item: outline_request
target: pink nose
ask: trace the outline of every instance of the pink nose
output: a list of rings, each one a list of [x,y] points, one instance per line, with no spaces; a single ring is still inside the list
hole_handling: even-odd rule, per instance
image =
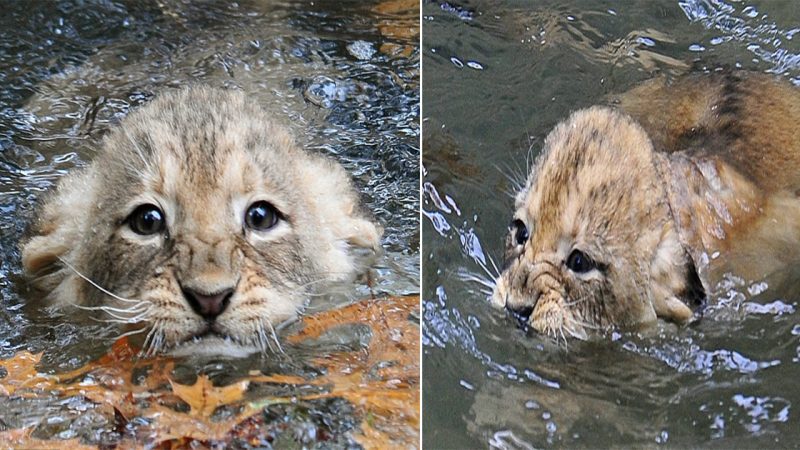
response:
[[[212,321],[221,314],[227,308],[234,289],[226,289],[222,291],[210,294],[202,293],[189,289],[183,289],[183,293],[193,310],[208,321]]]

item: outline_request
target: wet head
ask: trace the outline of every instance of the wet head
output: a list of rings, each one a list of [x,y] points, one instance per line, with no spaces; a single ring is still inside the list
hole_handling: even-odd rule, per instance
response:
[[[592,107],[575,113],[550,133],[525,185],[515,198],[515,210],[506,241],[505,265],[495,284],[491,302],[511,311],[538,332],[561,338],[570,336],[585,339],[592,332],[616,327],[630,328],[653,322],[659,317],[679,321],[688,320],[692,313],[679,297],[687,288],[687,273],[691,264],[678,239],[659,172],[659,162],[647,133],[629,117],[609,108]]]
[[[240,92],[197,87],[165,94],[129,116],[105,137],[95,160],[86,168],[68,175],[41,205],[29,237],[23,244],[23,264],[32,281],[49,303],[82,309],[146,337],[144,350],[148,352],[247,354],[279,347],[274,327],[296,316],[310,296],[333,283],[351,281],[379,248],[380,231],[360,208],[357,193],[343,168],[330,159],[299,149],[288,132]]]

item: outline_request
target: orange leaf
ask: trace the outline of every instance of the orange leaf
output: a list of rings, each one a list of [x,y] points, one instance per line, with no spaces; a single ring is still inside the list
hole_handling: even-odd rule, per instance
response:
[[[319,398],[340,397],[349,401],[371,418],[371,424],[362,422],[361,433],[354,436],[364,447],[374,447],[379,441],[384,444],[378,447],[393,446],[414,446],[418,442],[420,417],[419,384],[419,326],[410,319],[410,315],[419,308],[419,296],[406,296],[363,301],[338,309],[307,316],[302,321],[304,328],[288,339],[294,343],[318,337],[334,327],[349,323],[368,324],[374,333],[366,352],[348,352],[336,353],[315,359],[316,363],[326,369],[327,374],[306,383],[321,386],[328,386],[329,392],[298,397],[308,400]]]
[[[173,391],[178,397],[189,405],[191,409],[190,416],[209,418],[218,407],[240,401],[249,385],[249,381],[245,380],[223,387],[214,387],[207,375],[199,375],[194,385],[183,385],[170,381]]]
[[[208,445],[208,441],[230,442],[238,428],[252,422],[264,407],[272,404],[337,397],[353,403],[363,420],[354,438],[366,447],[387,446],[414,447],[419,440],[419,324],[410,317],[419,307],[419,296],[365,300],[345,307],[306,316],[299,332],[287,338],[291,342],[313,339],[341,325],[356,324],[370,326],[372,337],[367,347],[351,351],[329,352],[312,359],[311,364],[321,369],[319,376],[306,378],[292,375],[251,373],[230,386],[214,387],[207,375],[200,375],[194,385],[182,385],[171,380],[174,363],[170,358],[136,359],[136,352],[125,339],[118,341],[105,356],[74,371],[53,375],[39,373],[36,368],[41,356],[23,351],[0,364],[8,374],[0,380],[0,394],[36,396],[44,392],[64,398],[80,395],[100,405],[95,411],[114,423],[124,424],[138,417],[147,419],[147,425],[138,425],[131,436],[124,436],[118,444],[122,448],[144,444],[164,448]],[[31,429],[0,432],[0,442],[12,442],[21,447],[78,447],[67,441],[41,441],[29,438]],[[279,384],[301,388],[284,397],[244,398],[251,382]],[[219,421],[211,420],[216,409],[226,404],[240,408],[235,416]],[[190,406],[189,414],[168,407],[181,400]],[[142,368],[148,375],[141,381]]]
[[[80,439],[59,440],[55,441],[37,439],[30,436],[34,428],[24,428],[5,431],[0,431],[0,447],[5,448],[45,449],[54,448],[68,448],[72,450],[97,449],[93,446],[88,446],[81,443]]]
[[[45,374],[40,374],[35,367],[41,359],[42,353],[34,354],[24,351],[15,355],[9,359],[0,361],[0,366],[4,367],[7,373],[5,377],[0,380],[0,391],[5,395],[12,395],[18,390],[24,388],[43,389],[50,385],[50,377]]]

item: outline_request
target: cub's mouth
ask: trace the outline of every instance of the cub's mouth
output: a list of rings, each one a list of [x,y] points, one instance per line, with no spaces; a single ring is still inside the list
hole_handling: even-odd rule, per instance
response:
[[[201,331],[190,335],[180,341],[175,345],[178,346],[191,342],[192,343],[198,343],[206,339],[212,339],[216,338],[232,342],[238,341],[228,334],[223,332],[214,324],[209,324]]]

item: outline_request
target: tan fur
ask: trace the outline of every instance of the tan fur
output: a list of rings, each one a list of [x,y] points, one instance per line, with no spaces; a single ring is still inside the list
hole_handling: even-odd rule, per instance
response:
[[[380,229],[361,213],[357,194],[343,168],[331,160],[299,149],[285,129],[240,93],[195,87],[183,91],[161,94],[155,101],[130,115],[105,137],[98,155],[91,165],[64,178],[53,194],[44,201],[30,237],[22,246],[24,269],[52,304],[127,309],[129,313],[106,309],[124,318],[142,315],[133,325],[148,327],[152,348],[169,350],[206,331],[209,324],[190,307],[181,289],[210,293],[235,286],[229,305],[211,326],[217,338],[229,337],[235,345],[262,350],[274,326],[296,315],[310,295],[326,282],[346,282],[362,270],[359,253],[375,254],[379,249]],[[150,203],[159,206],[166,217],[167,232],[145,236],[134,233],[125,220],[137,206]],[[287,219],[268,231],[253,231],[244,226],[245,211],[252,203],[263,200],[272,203]],[[135,300],[130,302],[114,298],[82,279],[77,271],[120,298]]]
[[[800,120],[800,92],[788,83],[763,75],[689,75],[673,84],[656,79],[616,99],[619,109],[595,107],[577,112],[551,132],[523,190],[517,196],[515,218],[524,221],[531,237],[521,246],[509,236],[506,268],[497,280],[492,302],[515,311],[533,310],[528,321],[538,332],[586,337],[589,330],[638,327],[653,322],[658,317],[684,324],[692,317],[698,298],[712,289],[714,278],[727,271],[744,274],[752,280],[768,274],[787,262],[769,253],[786,244],[796,248],[800,242],[800,203],[796,198],[800,188],[800,137],[796,125]],[[572,272],[565,263],[572,250],[579,249],[598,263],[599,268],[585,273]]]

